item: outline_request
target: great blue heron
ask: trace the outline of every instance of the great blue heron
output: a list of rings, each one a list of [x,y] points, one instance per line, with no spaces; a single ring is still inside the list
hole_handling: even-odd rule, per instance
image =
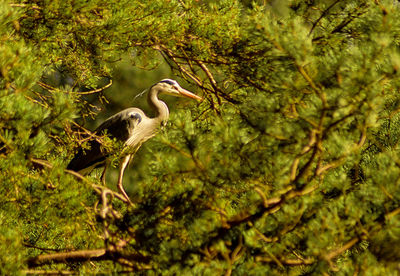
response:
[[[118,182],[117,186],[127,202],[131,202],[124,189],[122,183],[124,171],[132,156],[144,142],[154,136],[161,125],[165,125],[169,116],[169,111],[167,105],[162,101],[158,99],[158,95],[162,93],[173,96],[186,97],[198,100],[202,100],[202,98],[181,87],[175,80],[167,79],[163,79],[150,88],[147,97],[148,104],[155,112],[155,118],[148,118],[142,110],[134,107],[126,109],[106,119],[95,131],[95,135],[101,135],[105,133],[116,140],[123,142],[128,149],[127,153],[120,164]],[[102,146],[98,139],[93,139],[89,142],[90,148],[86,150],[81,148],[68,165],[67,169],[72,170],[84,175],[88,174],[95,168],[104,167],[101,179],[104,184],[105,180],[105,172],[107,168],[107,157],[111,154],[102,149]]]

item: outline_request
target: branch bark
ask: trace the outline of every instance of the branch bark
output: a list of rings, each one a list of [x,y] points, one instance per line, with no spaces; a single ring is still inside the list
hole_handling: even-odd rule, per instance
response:
[[[95,249],[93,250],[85,250],[69,252],[66,252],[50,254],[41,255],[28,259],[27,262],[29,267],[34,267],[53,262],[56,263],[69,262],[74,261],[72,262],[91,260],[103,260],[109,257],[106,249]]]
[[[27,259],[27,263],[29,268],[37,267],[45,264],[54,263],[68,263],[88,261],[96,261],[111,260],[133,267],[139,266],[134,263],[147,264],[151,259],[148,257],[136,254],[129,254],[125,255],[118,251],[113,250],[109,250],[102,248],[103,249],[81,250],[75,251],[41,255]],[[131,262],[134,261],[135,263]]]

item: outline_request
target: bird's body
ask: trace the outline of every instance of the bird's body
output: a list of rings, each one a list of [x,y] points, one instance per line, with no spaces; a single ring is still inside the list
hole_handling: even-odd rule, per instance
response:
[[[105,134],[111,138],[115,138],[119,141],[123,142],[127,145],[134,145],[139,146],[145,141],[141,141],[137,134],[138,127],[141,123],[141,128],[145,129],[146,133],[145,137],[150,138],[156,134],[156,124],[151,118],[147,118],[143,111],[137,108],[128,108],[110,117],[99,126],[94,132],[95,136],[101,136]],[[98,137],[89,141],[89,149],[85,150],[80,148],[78,152],[68,165],[67,169],[75,171],[85,175],[91,172],[95,168],[101,167],[105,165],[108,155],[102,148],[102,145]],[[155,127],[149,127],[150,125]]]
[[[158,99],[158,94],[163,93],[175,96],[182,96],[200,100],[201,98],[180,87],[176,81],[168,79],[164,79],[151,87],[148,93],[148,104],[155,112],[155,118],[149,118],[143,111],[138,108],[128,108],[110,117],[101,124],[95,131],[95,136],[99,136],[106,134],[110,137],[124,143],[125,148],[127,148],[127,154],[124,156],[120,166],[120,172],[118,182],[118,187],[128,202],[130,201],[122,186],[122,181],[123,173],[131,157],[139,148],[143,143],[155,135],[160,127],[167,122],[169,115],[169,111],[167,105],[162,101]],[[80,149],[73,159],[68,163],[67,169],[75,171],[85,175],[89,173],[95,168],[105,166],[102,177],[103,183],[106,167],[107,169],[107,158],[111,153],[104,150],[102,146],[101,142],[98,138],[94,138],[89,143],[90,148],[86,150]]]

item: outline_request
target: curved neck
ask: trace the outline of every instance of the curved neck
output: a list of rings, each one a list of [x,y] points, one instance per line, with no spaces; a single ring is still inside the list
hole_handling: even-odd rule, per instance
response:
[[[158,99],[158,95],[161,91],[155,86],[153,86],[150,90],[147,98],[148,104],[155,112],[156,113],[154,119],[164,124],[168,120],[169,116],[169,111],[167,105],[162,101]]]

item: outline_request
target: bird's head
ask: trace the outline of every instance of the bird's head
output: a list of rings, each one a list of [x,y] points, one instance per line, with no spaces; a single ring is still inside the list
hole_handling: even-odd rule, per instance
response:
[[[181,87],[175,80],[169,79],[163,79],[155,85],[161,93],[162,93],[173,96],[180,97],[185,97],[194,99],[200,101],[202,100],[202,98],[187,90]]]

